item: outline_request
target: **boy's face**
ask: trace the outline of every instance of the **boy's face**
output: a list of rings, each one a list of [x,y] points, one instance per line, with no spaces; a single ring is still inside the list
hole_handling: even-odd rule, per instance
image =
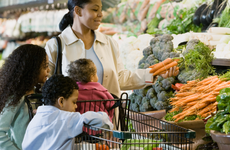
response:
[[[64,99],[63,102],[62,110],[71,112],[75,112],[76,107],[77,109],[77,105],[76,102],[77,104],[78,94],[78,90],[74,89],[73,93],[72,94],[68,99]]]

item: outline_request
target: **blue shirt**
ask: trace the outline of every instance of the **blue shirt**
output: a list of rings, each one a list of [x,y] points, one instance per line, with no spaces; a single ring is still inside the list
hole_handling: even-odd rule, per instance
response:
[[[22,146],[23,150],[46,150],[44,149],[55,150],[57,149],[62,150],[72,150],[74,147],[74,141],[76,140],[73,138],[82,133],[83,129],[83,123],[100,127],[112,129],[114,125],[110,121],[108,115],[104,112],[95,112],[89,111],[81,115],[79,112],[73,112],[63,111],[53,106],[42,106],[38,107],[36,114],[29,124],[26,131],[23,141]]]
[[[86,57],[87,59],[91,59],[94,63],[96,65],[97,69],[97,70],[98,81],[101,85],[103,81],[103,67],[101,62],[96,54],[94,50],[94,49],[93,45],[89,50],[86,50]]]

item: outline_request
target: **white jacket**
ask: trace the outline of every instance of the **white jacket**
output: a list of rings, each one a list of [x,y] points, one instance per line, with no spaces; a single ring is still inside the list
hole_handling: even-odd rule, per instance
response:
[[[111,38],[95,30],[96,38],[94,45],[95,52],[102,64],[104,72],[103,75],[103,85],[109,92],[114,94],[120,97],[120,90],[130,90],[137,89],[145,87],[147,83],[144,81],[151,81],[152,75],[153,74],[149,74],[149,69],[139,69],[134,72],[125,69],[120,56],[118,44]],[[62,42],[62,69],[63,75],[67,76],[68,65],[73,61],[81,58],[85,58],[85,48],[84,44],[82,40],[77,38],[69,25],[59,36]],[[53,38],[48,41],[45,48],[50,62],[50,75],[52,75],[54,71],[56,62],[57,52],[57,44],[56,39]]]

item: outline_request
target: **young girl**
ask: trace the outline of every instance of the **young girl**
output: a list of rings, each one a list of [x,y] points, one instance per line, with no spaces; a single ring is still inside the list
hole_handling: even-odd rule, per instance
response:
[[[77,82],[77,83],[79,87],[79,92],[78,101],[85,100],[98,100],[109,99],[113,99],[113,96],[109,93],[107,89],[105,88],[98,82],[97,69],[95,65],[92,60],[88,59],[80,59],[73,62],[69,65],[68,75]],[[107,111],[108,110],[114,105],[114,101],[107,101],[106,103],[102,102],[90,102],[77,104],[80,106],[75,110],[81,113],[83,113],[89,111],[105,111],[109,116],[111,121],[112,121],[113,115],[113,111]]]
[[[3,66],[0,70],[0,150],[17,150],[22,149],[22,142],[29,120],[28,107],[24,100],[25,96],[33,93],[34,87],[37,83],[44,83],[47,79],[50,70],[48,66],[49,61],[44,48],[34,45],[29,44],[27,45],[23,45],[14,50],[12,54],[8,57]]]

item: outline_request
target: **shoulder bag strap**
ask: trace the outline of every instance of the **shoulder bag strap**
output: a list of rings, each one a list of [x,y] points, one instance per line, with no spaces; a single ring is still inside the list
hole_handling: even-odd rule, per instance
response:
[[[60,37],[56,36],[55,38],[56,38],[58,45],[57,52],[57,56],[55,68],[54,74],[58,74],[58,67],[59,69],[59,74],[62,74],[62,46]]]

